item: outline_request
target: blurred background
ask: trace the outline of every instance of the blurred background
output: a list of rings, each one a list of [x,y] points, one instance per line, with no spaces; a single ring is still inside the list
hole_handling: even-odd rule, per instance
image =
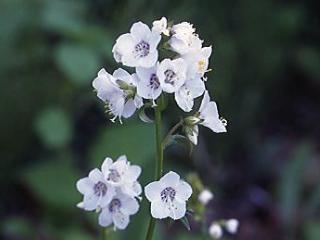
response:
[[[316,1],[297,1],[246,0],[236,1],[210,0],[203,1],[104,0],[0,0],[0,6],[0,175],[0,238],[8,240],[40,239],[47,240],[74,240],[101,239],[96,214],[79,210],[75,205],[82,199],[75,187],[76,181],[87,174],[90,169],[100,165],[106,156],[117,157],[125,152],[130,161],[143,166],[141,181],[144,185],[153,177],[154,135],[153,125],[142,123],[137,116],[125,121],[123,125],[111,123],[104,112],[103,106],[92,91],[91,82],[102,66],[111,72],[121,65],[115,65],[111,50],[116,38],[121,34],[129,31],[131,24],[139,20],[151,25],[153,20],[165,16],[176,23],[186,21],[193,23],[205,45],[213,45],[214,50],[210,65],[213,70],[208,75],[207,87],[219,106],[221,115],[228,120],[228,134],[213,134],[209,129],[201,128],[199,143],[190,157],[185,147],[177,146],[168,148],[165,155],[165,170],[174,169],[186,178],[189,173],[198,173],[203,184],[214,193],[214,200],[210,202],[205,211],[207,225],[220,218],[236,218],[240,220],[239,233],[233,236],[226,234],[224,239],[259,240],[296,240],[320,240],[320,126],[320,49],[319,12],[316,7]],[[164,223],[157,226],[157,239],[199,240],[210,238],[190,216],[192,231],[188,232],[180,222],[168,226]],[[116,233],[112,239],[143,239],[147,228],[148,205],[143,199],[140,213],[131,218],[131,223],[126,231]],[[182,113],[171,99],[170,107],[164,114],[165,130],[177,121]]]

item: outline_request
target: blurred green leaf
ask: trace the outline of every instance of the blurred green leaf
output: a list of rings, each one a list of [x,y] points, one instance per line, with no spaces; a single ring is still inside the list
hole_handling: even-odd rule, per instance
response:
[[[50,148],[57,148],[62,147],[68,144],[72,137],[73,132],[71,120],[68,114],[63,110],[59,108],[49,108],[40,113],[36,120],[35,124],[35,128],[37,133],[45,145],[46,145]]]
[[[1,224],[2,232],[4,235],[12,238],[17,236],[22,237],[25,239],[33,239],[34,237],[34,229],[30,224],[27,219],[25,219],[21,217],[12,217],[8,218]]]
[[[293,154],[292,158],[284,169],[280,181],[278,192],[280,199],[280,204],[282,216],[284,221],[286,225],[291,225],[294,219],[295,212],[298,208],[299,200],[300,202],[301,191],[303,184],[303,174],[306,166],[311,157],[311,147],[308,143],[304,143],[297,147]]]
[[[95,77],[96,73],[100,67],[100,62],[98,54],[92,49],[83,45],[74,45],[62,44],[56,49],[55,58],[56,62],[58,66],[65,75],[73,82],[77,85],[88,85],[92,80]]]
[[[25,170],[25,174],[23,176],[23,180],[40,201],[44,203],[48,206],[57,207],[68,209],[76,208],[75,206],[77,202],[81,200],[80,194],[77,193],[75,185],[77,180],[79,176],[75,170],[67,160],[69,159],[64,159],[62,160],[56,160],[46,161],[33,166],[30,168]]]
[[[126,122],[122,125],[114,124],[112,128],[102,128],[100,136],[99,135],[91,149],[90,158],[92,167],[100,166],[104,158],[108,156],[113,158],[114,160],[121,155],[127,155],[128,159],[133,164],[145,165],[155,152],[154,144],[153,142],[154,136],[153,125],[139,122],[135,121],[129,121],[131,122]]]
[[[306,73],[307,74],[311,77],[318,80],[320,79],[320,72],[319,68],[320,64],[320,52],[315,48],[310,47],[307,47],[300,49],[297,54],[298,67],[299,65]]]
[[[320,222],[318,221],[308,221],[304,228],[305,230],[305,240],[319,240],[320,238]]]

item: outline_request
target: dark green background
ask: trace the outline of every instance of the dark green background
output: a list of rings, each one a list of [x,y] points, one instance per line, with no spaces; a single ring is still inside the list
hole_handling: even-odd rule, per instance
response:
[[[97,226],[95,214],[81,211],[74,206],[82,198],[75,188],[75,182],[92,168],[100,165],[105,156],[117,157],[125,152],[131,161],[143,166],[142,183],[147,183],[153,177],[154,134],[152,125],[140,123],[136,116],[122,124],[112,124],[103,113],[103,106],[92,91],[91,82],[100,68],[104,67],[111,72],[118,67],[113,59],[111,50],[116,38],[129,30],[132,23],[141,20],[150,25],[153,20],[166,16],[175,22],[186,21],[193,23],[206,45],[213,44],[213,54],[210,66],[213,70],[208,75],[207,87],[219,105],[221,114],[228,120],[228,133],[218,135],[205,128],[200,129],[200,141],[191,158],[183,147],[172,147],[165,153],[165,170],[174,169],[183,176],[191,172],[197,172],[206,186],[214,192],[216,198],[208,206],[208,223],[214,219],[235,217],[241,221],[239,234],[225,239],[260,240],[293,240],[297,239],[320,240],[320,169],[319,151],[320,127],[320,49],[319,14],[315,1],[242,0],[238,1],[212,0],[203,1],[143,0],[128,1],[120,0],[81,0],[77,1],[47,0],[1,0],[0,5],[0,199],[0,239],[62,239],[75,240],[98,239],[101,229]],[[208,239],[197,224],[192,223],[192,231],[188,232],[178,223],[167,229],[164,224],[158,228],[157,239]],[[128,230],[115,234],[114,239],[143,239],[146,229],[147,206],[144,199],[140,213],[133,217]],[[182,113],[172,100],[164,116],[165,126],[173,125]]]

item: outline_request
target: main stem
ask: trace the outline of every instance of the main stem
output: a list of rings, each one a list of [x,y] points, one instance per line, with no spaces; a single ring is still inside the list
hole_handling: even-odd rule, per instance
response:
[[[155,108],[155,128],[156,148],[157,154],[156,161],[155,180],[159,180],[161,178],[163,170],[163,149],[161,135],[161,111],[160,106],[159,106]],[[152,240],[154,230],[156,222],[156,219],[151,216],[150,219],[147,233],[146,238],[146,240]]]

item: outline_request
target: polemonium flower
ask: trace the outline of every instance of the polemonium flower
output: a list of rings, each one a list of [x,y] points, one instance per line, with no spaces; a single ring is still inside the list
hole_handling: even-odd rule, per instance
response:
[[[139,209],[139,205],[138,201],[134,198],[128,196],[120,192],[118,192],[109,203],[105,208],[103,208],[99,216],[99,225],[100,225],[104,227],[110,226],[113,222],[114,226],[114,230],[118,229],[122,230],[126,228],[128,226],[130,219],[130,215],[133,215],[137,213]]]
[[[212,52],[212,48],[211,46],[209,47],[204,47],[199,49],[195,49],[181,56],[187,63],[188,67],[188,76],[193,77],[203,77],[204,75],[208,70],[209,61],[209,57],[210,57]]]
[[[236,234],[239,225],[239,221],[236,219],[230,219],[225,222],[225,226],[227,231],[234,234],[235,232]]]
[[[159,20],[157,20],[153,22],[153,24],[152,31],[155,32],[166,35],[167,36],[169,36],[170,32],[169,34],[169,29],[167,27],[167,19],[164,17],[163,17]]]
[[[118,117],[121,123],[121,117],[127,118],[133,115],[136,109],[141,107],[143,104],[142,98],[136,94],[136,87],[138,80],[135,74],[131,74],[120,68],[114,71],[113,75],[106,72],[105,69],[101,69],[92,84],[96,91],[99,98],[106,103],[108,108],[108,112],[115,116],[110,120],[114,121]]]
[[[80,193],[84,195],[82,202],[77,205],[78,207],[88,211],[97,210],[106,206],[110,203],[116,192],[114,187],[106,181],[102,172],[98,169],[94,169],[89,173],[88,177],[83,178],[77,181],[76,185],[77,189]]]
[[[211,224],[209,228],[209,234],[213,239],[217,239],[221,238],[223,233],[222,230],[221,226],[218,224],[214,222],[214,223]]]
[[[169,45],[171,46],[172,50],[182,55],[187,53],[195,49],[201,49],[202,43],[202,42],[199,38],[194,32],[195,32],[195,30],[191,24],[186,22],[182,22],[182,23],[174,25],[171,30],[172,34],[172,36],[169,41]]]
[[[152,67],[157,62],[158,58],[158,52],[157,47],[161,39],[161,34],[155,31],[151,31],[147,25],[141,22],[137,22],[132,25],[130,32],[122,35],[116,40],[116,43],[113,48],[114,57],[117,62],[121,62],[125,65],[131,67]]]
[[[154,100],[158,98],[160,95],[162,91],[162,87],[160,86],[160,82],[158,77],[157,74],[157,69],[159,64],[157,63],[156,65],[150,68],[146,68],[138,67],[136,69],[137,76],[138,74],[139,81],[137,85],[137,91],[138,95],[146,99],[150,99]]]
[[[141,173],[141,169],[139,166],[130,164],[125,155],[118,158],[115,162],[110,158],[105,159],[102,165],[102,171],[105,177],[106,181],[110,184],[115,187],[119,187],[122,191],[124,193],[132,197],[139,197],[142,191],[141,185],[139,184],[138,179]]]
[[[179,107],[186,112],[190,112],[192,110],[194,103],[194,99],[202,95],[205,90],[205,85],[203,81],[199,78],[191,78],[186,81],[175,93],[175,99]]]
[[[182,218],[186,212],[186,202],[190,197],[192,193],[192,189],[190,185],[184,181],[180,179],[180,176],[176,173],[171,171],[163,176],[159,181],[155,181],[148,184],[145,188],[145,194],[147,198],[151,203],[151,215],[155,218],[161,219],[169,217],[175,220]]]
[[[176,91],[185,83],[186,79],[186,74],[187,68],[186,61],[181,58],[180,58],[172,60],[168,59],[164,59],[159,65],[157,71],[157,75],[161,86],[163,91],[170,93],[172,93]]]
[[[213,195],[211,191],[207,189],[205,189],[202,191],[201,192],[198,197],[198,199],[203,205],[207,205],[213,198]]]
[[[197,143],[197,137],[199,132],[197,124],[199,124],[207,127],[213,131],[214,132],[219,133],[226,132],[226,124],[223,119],[220,119],[216,103],[214,101],[210,101],[210,97],[207,90],[205,92],[199,111],[193,116],[188,117],[184,120],[186,125],[184,129],[187,136],[192,143],[196,145]]]

